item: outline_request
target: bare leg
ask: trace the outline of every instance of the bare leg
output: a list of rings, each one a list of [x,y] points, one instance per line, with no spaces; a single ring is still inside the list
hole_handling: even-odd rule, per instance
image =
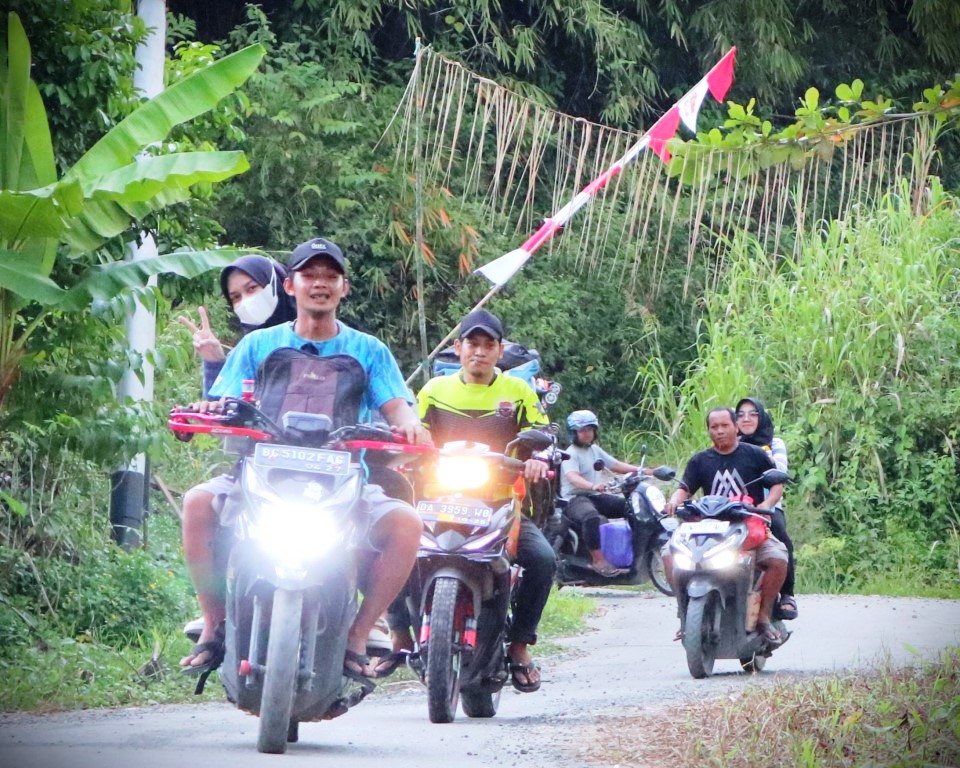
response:
[[[415,562],[423,525],[418,516],[411,510],[399,507],[381,518],[371,532],[372,543],[378,548],[378,554],[371,565],[362,603],[347,638],[347,649],[358,654],[364,654],[368,635],[373,626],[403,588]]]
[[[209,492],[193,489],[185,494],[182,527],[182,540],[186,565],[203,613],[204,626],[197,643],[209,642],[215,638],[216,629],[225,620],[225,605],[219,584],[224,574],[217,574],[214,549],[219,516],[213,509],[213,495]],[[208,654],[203,653],[195,657],[189,655],[180,660],[180,666],[197,666],[206,662]]]
[[[764,574],[761,586],[761,601],[758,616],[758,623],[770,623],[773,607],[785,578],[787,570],[787,562],[779,559],[772,559],[760,564]]]

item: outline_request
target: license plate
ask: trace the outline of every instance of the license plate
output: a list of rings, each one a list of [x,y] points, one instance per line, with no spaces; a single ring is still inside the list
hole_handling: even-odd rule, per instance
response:
[[[438,521],[474,526],[481,526],[488,525],[492,517],[493,511],[490,507],[479,503],[460,502],[424,501],[418,501],[417,510],[420,515]]]
[[[696,522],[685,523],[680,526],[681,530],[689,535],[704,534],[717,534],[724,533],[728,528],[730,524],[728,521],[718,520],[705,520]]]
[[[350,453],[348,452],[270,444],[257,443],[254,455],[254,466],[272,469],[282,469],[308,472],[339,476],[348,474],[350,470]]]

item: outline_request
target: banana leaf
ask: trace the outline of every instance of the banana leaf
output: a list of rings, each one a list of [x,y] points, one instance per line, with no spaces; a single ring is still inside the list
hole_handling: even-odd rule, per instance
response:
[[[241,255],[250,253],[250,249],[217,249],[204,251],[179,252],[130,261],[116,262],[94,267],[75,285],[62,296],[61,308],[68,310],[82,309],[95,300],[101,299],[110,300],[126,290],[142,288],[152,276],[162,274],[173,274],[187,278],[196,277],[212,269],[220,269]]]
[[[215,107],[221,99],[231,94],[250,77],[257,68],[265,53],[261,46],[255,44],[230,55],[176,83],[141,106],[113,128],[79,159],[64,178],[73,179],[99,176],[127,165],[133,161],[137,154],[152,144],[166,138],[172,128],[204,113]]]

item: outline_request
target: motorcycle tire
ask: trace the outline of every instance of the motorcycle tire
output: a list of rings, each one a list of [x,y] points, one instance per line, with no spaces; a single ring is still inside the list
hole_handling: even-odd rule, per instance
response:
[[[463,627],[456,626],[458,614],[457,605],[460,583],[456,578],[442,577],[435,580],[430,619],[430,636],[427,649],[426,682],[428,693],[428,708],[429,718],[432,723],[451,723],[455,718],[460,692],[461,653],[459,646],[463,636]]]
[[[274,592],[265,668],[263,689],[260,706],[259,730],[257,748],[260,753],[279,754],[286,752],[298,668],[300,659],[301,619],[303,603],[303,592],[278,589]]]
[[[713,591],[706,595],[690,599],[687,606],[683,644],[686,651],[688,669],[694,679],[702,679],[712,674],[720,637],[721,625],[721,612],[718,597]]]
[[[651,581],[657,590],[670,597],[674,596],[674,592],[667,578],[661,553],[658,547],[648,552],[646,556],[646,569],[650,576]]]
[[[496,715],[499,703],[501,693],[500,689],[495,693],[479,691],[471,691],[463,690],[460,695],[461,699],[461,706],[465,714],[471,718],[491,718]]]

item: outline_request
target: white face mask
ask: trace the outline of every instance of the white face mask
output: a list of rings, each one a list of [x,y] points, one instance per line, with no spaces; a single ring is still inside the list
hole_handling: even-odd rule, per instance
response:
[[[237,304],[234,310],[238,318],[243,325],[261,326],[271,317],[277,307],[278,301],[276,289],[276,273],[272,272],[270,284],[251,296],[246,297]]]

